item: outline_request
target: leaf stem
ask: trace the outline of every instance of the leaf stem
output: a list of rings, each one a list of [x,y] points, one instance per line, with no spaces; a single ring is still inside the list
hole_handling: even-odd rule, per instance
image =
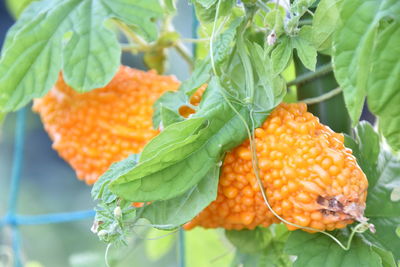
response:
[[[259,0],[257,0],[256,5],[264,11],[267,12],[267,13],[271,11],[271,10],[263,1]]]
[[[218,0],[215,16],[213,24],[212,33],[211,32],[210,42],[209,47],[210,45],[210,56],[213,73],[217,76],[217,72],[216,70],[214,57],[213,44],[215,38],[216,26],[219,14],[219,12],[221,0]]]
[[[142,47],[138,45],[132,44],[120,44],[122,51],[127,52],[137,53],[141,52],[145,52],[149,50],[149,47]]]
[[[147,47],[149,46],[147,42],[145,41],[139,36],[135,33],[125,24],[119,21],[115,21],[116,23],[124,34],[133,42],[137,44],[141,47]]]
[[[299,102],[302,102],[309,105],[314,104],[321,102],[322,102],[331,98],[341,93],[342,91],[343,90],[339,87],[338,87],[322,95],[316,97],[304,99]]]
[[[311,25],[313,21],[312,19],[303,19],[299,21],[298,26],[309,25]]]
[[[189,67],[190,71],[192,71],[194,67],[194,63],[192,57],[189,52],[187,48],[185,46],[181,41],[178,41],[174,46],[175,49],[184,60],[185,60]]]
[[[331,63],[329,63],[317,68],[314,72],[309,72],[299,76],[295,79],[287,83],[287,87],[293,86],[295,85],[299,86],[300,85],[308,82],[332,72],[333,68]]]

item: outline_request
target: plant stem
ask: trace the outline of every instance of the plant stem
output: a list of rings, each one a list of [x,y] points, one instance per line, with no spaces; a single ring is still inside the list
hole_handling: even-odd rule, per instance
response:
[[[314,72],[305,73],[305,74],[299,76],[295,79],[287,83],[287,87],[293,86],[296,85],[300,85],[308,82],[324,75],[331,72],[333,70],[331,62],[327,64],[317,68]]]
[[[304,99],[299,102],[302,102],[308,104],[308,105],[313,104],[314,104],[325,101],[325,100],[329,99],[334,96],[341,93],[342,91],[343,90],[339,87],[338,87],[322,95],[316,97]]]
[[[148,51],[149,48],[147,47],[142,47],[138,45],[132,44],[120,44],[122,51],[127,52],[131,52],[135,54],[140,52],[144,52]]]
[[[264,11],[268,13],[268,12],[272,10],[265,4],[265,3],[260,0],[257,0],[256,5],[260,8],[264,10]]]
[[[175,45],[174,47],[176,50],[186,62],[188,65],[190,69],[190,71],[192,71],[194,67],[194,63],[192,57],[189,52],[188,50],[181,41],[178,41]]]
[[[300,26],[307,25],[311,25],[313,20],[311,19],[303,19],[299,21],[298,25]]]

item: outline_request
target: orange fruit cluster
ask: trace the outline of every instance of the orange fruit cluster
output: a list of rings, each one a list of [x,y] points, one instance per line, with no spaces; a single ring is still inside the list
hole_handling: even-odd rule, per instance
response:
[[[177,90],[179,83],[173,76],[161,76],[152,71],[146,72],[130,68],[122,65],[114,78],[107,86],[82,94],[75,91],[66,84],[61,76],[55,85],[47,95],[40,99],[35,99],[33,110],[39,113],[46,129],[53,141],[53,147],[75,170],[79,178],[85,180],[87,184],[93,184],[103,172],[107,170],[112,163],[123,159],[133,153],[139,153],[148,141],[160,132],[152,128],[152,107],[154,103],[164,92]]]
[[[283,219],[302,227],[308,227],[318,230],[331,230],[344,227],[355,220],[364,221],[363,214],[367,192],[368,182],[351,151],[344,146],[344,137],[319,122],[317,117],[308,112],[305,104],[285,104],[281,103],[270,115],[261,127],[255,130],[256,151],[258,160],[260,178],[272,209]],[[198,226],[209,228],[221,227],[227,229],[252,229],[259,225],[266,226],[280,221],[268,208],[263,198],[256,178],[253,169],[249,140],[227,153],[222,167],[217,198],[196,217],[184,226],[186,230]],[[300,228],[287,223],[288,228],[292,230]]]

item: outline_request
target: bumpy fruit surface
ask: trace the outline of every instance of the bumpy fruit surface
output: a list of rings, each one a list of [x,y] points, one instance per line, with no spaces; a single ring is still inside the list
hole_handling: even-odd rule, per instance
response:
[[[287,221],[303,227],[309,227],[319,230],[331,230],[344,227],[355,220],[364,221],[363,214],[367,192],[368,183],[364,174],[358,165],[350,149],[345,148],[343,135],[334,132],[326,126],[319,123],[318,118],[307,112],[306,104],[280,104],[270,115],[261,127],[255,130],[256,148],[261,178],[269,202],[276,213]],[[279,221],[267,207],[264,201],[252,167],[252,157],[248,140],[227,154],[222,167],[218,190],[217,199],[213,202],[191,221],[185,225],[186,230],[198,226],[209,228],[222,227],[226,229],[252,229],[259,225],[266,226]],[[287,225],[290,230],[299,228]]]
[[[180,84],[173,76],[160,76],[153,71],[145,72],[133,69],[122,65],[113,80],[105,87],[81,94],[76,92],[66,84],[61,76],[55,85],[45,97],[35,100],[33,109],[40,114],[46,130],[54,141],[53,147],[75,170],[79,178],[84,180],[89,184],[93,184],[102,173],[114,162],[122,160],[132,153],[139,153],[147,142],[159,132],[152,128],[152,105],[164,92],[176,90]]]

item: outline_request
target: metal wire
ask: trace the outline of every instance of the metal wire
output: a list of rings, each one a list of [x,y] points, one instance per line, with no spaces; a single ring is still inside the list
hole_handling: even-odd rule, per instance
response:
[[[23,266],[21,251],[21,235],[19,229],[19,225],[34,225],[69,222],[83,219],[92,218],[96,213],[92,210],[53,214],[35,215],[17,215],[18,197],[20,188],[20,184],[23,167],[25,136],[26,114],[28,108],[24,108],[17,112],[17,116],[15,134],[15,141],[13,155],[13,162],[12,166],[10,188],[6,215],[0,219],[0,228],[7,226],[11,228],[11,237],[13,253],[13,261],[15,267],[19,267]]]

